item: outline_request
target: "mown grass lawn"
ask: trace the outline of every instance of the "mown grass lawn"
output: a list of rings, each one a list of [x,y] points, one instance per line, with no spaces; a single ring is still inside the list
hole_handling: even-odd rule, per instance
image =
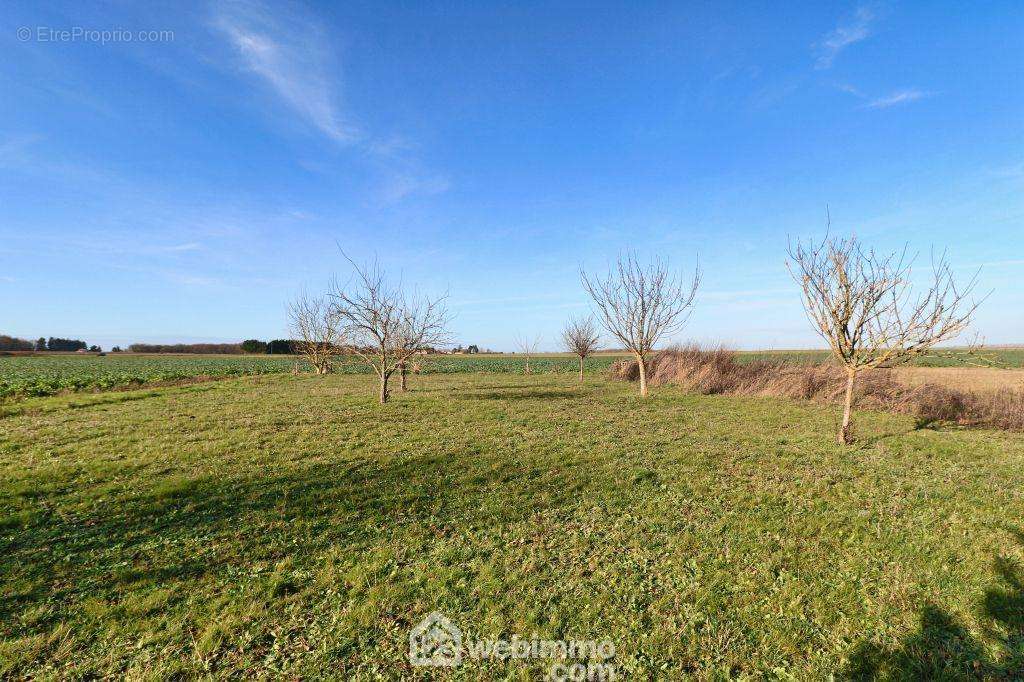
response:
[[[615,643],[618,679],[892,677],[1013,677],[1024,669],[1024,436],[989,431],[915,430],[909,417],[859,414],[859,446],[834,446],[835,414],[823,407],[774,400],[691,396],[666,387],[642,403],[629,385],[548,374],[413,376],[413,390],[381,409],[368,376],[275,375],[145,391],[32,399],[0,425],[0,677],[165,677],[531,679],[545,673],[547,662],[467,662],[460,668],[429,670],[408,665],[408,629],[433,609],[444,613],[470,638],[608,639]]]

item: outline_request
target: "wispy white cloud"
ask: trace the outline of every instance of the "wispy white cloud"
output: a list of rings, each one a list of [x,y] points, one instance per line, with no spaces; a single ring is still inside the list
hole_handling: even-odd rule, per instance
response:
[[[381,159],[398,158],[414,150],[416,146],[413,142],[402,136],[398,135],[392,135],[385,138],[370,140],[365,145],[366,151],[370,154]]]
[[[867,96],[859,89],[852,85],[845,83],[836,83],[833,87],[841,91],[862,99],[867,99]]]
[[[915,88],[905,88],[880,97],[873,97],[852,85],[844,83],[836,83],[833,87],[864,101],[862,107],[867,108],[887,108],[905,104],[935,95],[936,93]]]
[[[418,174],[397,174],[386,179],[381,190],[381,196],[385,202],[396,202],[413,195],[426,196],[440,194],[448,190],[450,186],[450,182],[447,177],[440,175]]]
[[[334,87],[332,55],[323,36],[324,30],[317,22],[296,12],[286,15],[272,12],[261,4],[243,0],[237,0],[219,4],[212,25],[226,36],[230,45],[239,57],[242,68],[260,78],[295,112],[336,142],[348,145],[359,137],[356,128],[346,121],[337,103],[338,97]]]
[[[849,46],[864,40],[870,36],[872,25],[876,18],[876,12],[870,7],[866,5],[860,5],[855,11],[853,15],[827,34],[817,43],[813,47],[818,56],[815,65],[817,69],[829,69],[839,54]]]
[[[87,238],[69,238],[63,235],[33,235],[33,242],[38,250],[49,248],[59,251],[71,249],[83,254],[115,256],[142,257],[157,257],[169,254],[188,253],[200,251],[204,248],[200,242],[161,245],[153,243],[152,236],[139,236],[116,231],[106,227],[102,232],[93,233]]]
[[[751,100],[751,106],[758,109],[768,109],[780,103],[795,92],[798,87],[798,83],[790,81],[791,82],[777,83],[773,84],[760,89],[753,94]]]
[[[451,182],[447,176],[423,167],[418,158],[418,145],[401,135],[392,135],[386,137],[367,139],[362,146],[366,154],[381,171],[383,177],[377,198],[386,203],[395,203],[413,195],[428,196],[444,193],[450,188]]]
[[[9,135],[0,140],[0,167],[8,167],[14,165],[19,165],[24,162],[26,156],[25,152],[38,142],[43,139],[41,135],[30,133]]]
[[[916,88],[909,88],[897,91],[885,96],[873,99],[864,105],[868,108],[887,108],[916,101],[933,95],[934,93],[920,90]]]
[[[191,289],[250,290],[257,288],[271,290],[285,290],[293,286],[293,282],[284,279],[267,277],[244,271],[233,270],[229,271],[222,268],[200,267],[187,269],[147,264],[143,266],[130,262],[118,261],[107,264],[109,268],[127,272],[140,273],[140,278],[150,282],[161,280],[182,287]]]
[[[208,288],[221,287],[224,283],[220,278],[182,272],[170,271],[165,270],[161,274],[174,283],[185,287]]]
[[[256,0],[227,0],[217,5],[211,25],[225,37],[242,70],[257,77],[293,112],[334,142],[354,149],[378,168],[381,175],[378,198],[385,203],[395,203],[414,195],[427,196],[440,194],[448,190],[451,183],[446,175],[423,168],[415,152],[417,144],[399,135],[378,135],[354,125],[347,107],[343,106],[338,83],[339,66],[326,38],[327,28],[317,17],[293,8],[286,13]],[[299,164],[311,172],[330,173],[334,164],[304,158]]]
[[[196,242],[192,242],[190,243],[179,244],[160,247],[156,247],[152,250],[156,252],[167,253],[177,253],[182,252],[197,251],[202,249],[202,245]]]

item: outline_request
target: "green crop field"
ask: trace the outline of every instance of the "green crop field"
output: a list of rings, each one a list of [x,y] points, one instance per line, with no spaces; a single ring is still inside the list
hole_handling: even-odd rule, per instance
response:
[[[1024,672],[1024,436],[996,431],[917,429],[909,416],[858,413],[860,442],[853,448],[834,445],[835,410],[781,399],[690,395],[666,386],[642,402],[632,386],[591,375],[583,384],[563,372],[520,376],[467,373],[414,376],[410,390],[380,407],[371,376],[283,374],[112,393],[25,399],[21,413],[0,419],[0,679],[538,679],[550,661],[466,660],[460,668],[433,670],[409,666],[409,630],[434,609],[461,627],[465,638],[601,639],[613,642],[616,679],[1011,679]]]
[[[0,399],[20,397],[53,395],[58,393],[87,390],[95,391],[204,377],[217,378],[290,372],[296,367],[303,371],[308,367],[300,358],[288,356],[188,356],[184,355],[140,356],[111,354],[103,357],[91,355],[63,355],[12,357],[0,357]],[[467,372],[522,373],[526,361],[521,357],[499,355],[475,355],[471,356],[429,356],[413,361],[423,373],[460,373]],[[531,370],[535,372],[576,372],[578,362],[574,356],[545,356],[531,359]],[[350,358],[336,363],[335,372],[343,374],[371,372],[365,364]],[[603,371],[615,360],[614,356],[598,356],[587,360],[586,367],[587,372]]]
[[[158,382],[174,381],[204,376],[217,377],[263,374],[291,371],[297,361],[288,357],[258,356],[99,356],[51,355],[53,356],[0,357],[0,398],[15,396],[45,396],[67,391],[100,390]]]

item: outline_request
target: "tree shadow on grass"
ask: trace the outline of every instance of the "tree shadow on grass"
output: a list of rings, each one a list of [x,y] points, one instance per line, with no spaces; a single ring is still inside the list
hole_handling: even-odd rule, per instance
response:
[[[476,399],[493,400],[533,400],[556,399],[575,399],[579,398],[581,394],[575,391],[535,388],[534,390],[516,391],[494,391],[474,393],[472,397]]]
[[[893,429],[880,433],[865,437],[858,438],[854,444],[855,448],[862,451],[871,449],[892,439],[911,433],[916,429],[910,428],[904,429]]]
[[[852,680],[919,680],[1024,679],[1024,567],[1007,557],[997,556],[992,566],[1004,585],[986,591],[979,608],[981,620],[995,627],[990,628],[992,642],[998,646],[999,654],[988,654],[987,642],[975,636],[953,616],[936,604],[929,603],[921,610],[919,628],[905,637],[897,646],[887,647],[868,641],[861,643],[854,651],[849,664],[840,677]],[[1024,534],[1020,529],[1010,528],[1017,542],[1024,545]]]
[[[35,513],[16,529],[7,529],[0,541],[0,637],[26,635],[46,623],[24,626],[20,617],[30,608],[48,603],[70,608],[84,596],[115,600],[134,585],[180,584],[258,562],[273,563],[287,556],[316,556],[335,547],[356,549],[377,543],[382,533],[447,534],[455,524],[509,523],[527,518],[534,510],[527,500],[551,481],[534,480],[527,471],[497,470],[467,453],[390,459],[383,461],[314,463],[274,477],[257,471],[241,476],[157,479],[146,490],[110,497],[99,507],[67,513],[55,509]],[[517,479],[514,487],[525,503],[504,507],[499,520],[486,510],[487,497],[510,479]]]
[[[559,386],[564,385],[557,382],[531,383],[520,383],[489,383],[481,384],[473,383],[457,388],[460,393],[465,392],[467,395],[474,396],[476,391],[511,391],[523,389],[538,389],[555,386]],[[455,390],[450,386],[433,387],[429,386],[416,387],[417,392],[426,393],[451,393]]]

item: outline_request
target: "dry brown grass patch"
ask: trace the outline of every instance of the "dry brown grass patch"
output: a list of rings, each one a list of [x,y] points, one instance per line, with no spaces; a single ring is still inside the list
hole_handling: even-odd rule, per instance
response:
[[[828,364],[802,365],[776,361],[757,360],[745,363],[739,362],[735,352],[722,348],[706,349],[696,345],[670,347],[651,356],[651,385],[673,384],[701,394],[721,394],[788,398],[831,404],[840,403],[845,387],[845,373],[836,366]],[[924,381],[920,372],[934,372],[934,369],[915,368],[908,370],[877,369],[864,372],[858,378],[855,393],[857,407],[884,410],[913,415],[920,426],[942,422],[966,425],[986,426],[1024,431],[1024,387],[995,383],[993,379],[977,385],[997,387],[974,390]],[[616,379],[634,381],[639,375],[636,360],[624,359],[612,364],[611,375]],[[945,373],[948,378],[954,372],[1006,372],[1010,370],[952,369]],[[907,372],[915,372],[916,381],[906,381]],[[1014,372],[1015,378],[1024,377],[1024,372]]]

